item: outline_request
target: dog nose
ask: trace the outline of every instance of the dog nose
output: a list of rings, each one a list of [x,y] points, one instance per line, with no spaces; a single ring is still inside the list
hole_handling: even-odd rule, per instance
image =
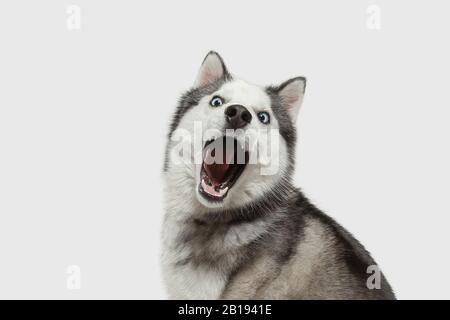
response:
[[[250,123],[252,119],[252,115],[251,114],[244,106],[240,105],[231,105],[226,108],[225,111],[226,120],[231,126],[234,129],[242,128],[243,127]]]

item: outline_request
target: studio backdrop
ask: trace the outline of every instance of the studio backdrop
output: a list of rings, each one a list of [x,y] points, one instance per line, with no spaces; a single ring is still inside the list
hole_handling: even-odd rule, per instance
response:
[[[382,269],[398,299],[448,299],[450,259],[448,252],[449,232],[450,131],[449,56],[450,5],[444,1],[233,1],[2,1],[0,5],[0,298],[106,299],[111,298],[168,299],[161,268],[161,227],[164,214],[163,170],[169,125],[180,95],[193,85],[204,57],[211,50],[219,52],[233,73],[249,82],[263,85],[276,84],[295,76],[306,76],[308,83],[296,123],[298,136],[294,182],[312,202],[341,224],[366,246]]]

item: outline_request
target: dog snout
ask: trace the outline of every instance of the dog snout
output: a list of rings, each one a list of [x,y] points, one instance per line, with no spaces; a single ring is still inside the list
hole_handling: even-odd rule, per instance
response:
[[[232,106],[228,106],[225,110],[225,114],[227,122],[228,122],[233,129],[236,129],[241,128],[245,126],[250,123],[252,119],[252,115],[251,114],[244,106],[240,105],[230,105]]]

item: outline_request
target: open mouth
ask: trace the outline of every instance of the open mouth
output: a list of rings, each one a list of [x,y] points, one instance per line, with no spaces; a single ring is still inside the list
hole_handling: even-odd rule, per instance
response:
[[[243,172],[248,162],[249,157],[248,153],[240,143],[233,137],[224,136],[217,139],[206,142],[203,151],[203,160],[200,175],[199,191],[206,199],[213,201],[220,201],[224,199],[231,188]]]

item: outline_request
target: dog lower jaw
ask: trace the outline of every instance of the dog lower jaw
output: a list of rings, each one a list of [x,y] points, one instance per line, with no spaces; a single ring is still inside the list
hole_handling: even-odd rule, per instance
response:
[[[208,184],[203,177],[201,181],[199,188],[200,188],[200,193],[206,197],[215,200],[221,200],[226,196],[229,189],[229,187],[227,186],[223,188],[218,188],[218,190],[215,189],[212,185],[208,185]]]
[[[201,184],[199,184],[197,189],[196,190],[196,196],[197,200],[201,207],[208,210],[213,209],[223,209],[226,207],[228,200],[225,196],[221,198],[214,197],[209,195],[205,192],[202,189]]]

